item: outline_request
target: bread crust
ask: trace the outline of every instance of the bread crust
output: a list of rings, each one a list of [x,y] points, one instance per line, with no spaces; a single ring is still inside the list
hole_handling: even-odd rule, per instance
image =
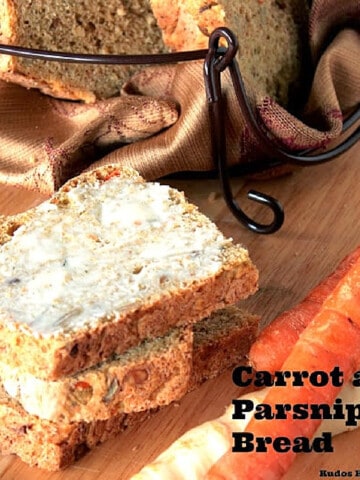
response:
[[[237,2],[226,0],[173,0],[166,2],[159,0],[117,3],[98,0],[92,4],[92,17],[84,16],[77,2],[68,2],[66,10],[64,2],[46,1],[45,15],[35,2],[21,2],[17,0],[4,0],[0,21],[3,27],[2,43],[17,44],[27,47],[78,53],[113,53],[122,54],[161,53],[170,50],[177,51],[207,48],[211,32],[218,27],[226,26],[233,30],[240,43],[240,53],[238,57],[243,75],[258,94],[275,96],[283,105],[287,100],[289,86],[299,80],[300,65],[307,62],[301,58],[305,53],[304,44],[308,41],[305,36],[308,14],[308,2],[304,0],[293,0],[286,2],[278,0],[244,0]],[[119,94],[122,85],[143,67],[138,65],[105,66],[101,65],[84,65],[23,59],[4,55],[0,59],[0,78],[30,88],[36,88],[55,97],[92,102],[100,98],[107,98]],[[107,29],[101,31],[106,23]]]

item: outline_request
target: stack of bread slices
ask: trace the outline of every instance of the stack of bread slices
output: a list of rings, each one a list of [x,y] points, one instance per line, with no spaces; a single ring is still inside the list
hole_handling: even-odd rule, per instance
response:
[[[157,409],[180,399],[207,379],[218,375],[244,358],[257,333],[258,318],[237,308],[237,303],[257,290],[258,273],[245,248],[225,238],[213,223],[186,200],[183,194],[163,184],[145,182],[133,169],[108,166],[82,175],[65,184],[52,198],[34,209],[13,217],[2,218],[0,236],[0,370],[1,384],[0,407],[0,448],[2,454],[14,453],[30,465],[51,470],[66,467],[89,449],[145,418]]]

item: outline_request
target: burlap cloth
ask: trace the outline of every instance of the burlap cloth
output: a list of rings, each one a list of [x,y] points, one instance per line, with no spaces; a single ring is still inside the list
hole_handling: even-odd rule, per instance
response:
[[[147,179],[155,179],[174,172],[193,171],[209,171],[215,169],[212,158],[208,107],[203,83],[202,61],[165,66],[145,68],[131,80],[120,97],[90,105],[54,99],[36,91],[0,82],[0,183],[18,185],[50,195],[68,179],[86,169],[114,162],[135,167]],[[301,114],[292,114],[267,97],[260,98],[248,87],[259,117],[281,144],[294,150],[313,147],[322,147],[340,136],[344,117],[360,104],[360,0],[314,0],[309,23],[309,44],[312,61],[311,88]],[[230,82],[224,80],[223,85],[228,99],[226,125],[229,164],[234,165],[258,157],[260,153],[243,120]]]

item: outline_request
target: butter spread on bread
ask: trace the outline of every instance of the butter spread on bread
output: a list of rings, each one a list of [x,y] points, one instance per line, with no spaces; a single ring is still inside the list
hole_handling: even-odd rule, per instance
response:
[[[147,339],[164,335],[172,327],[196,323],[219,308],[236,302],[254,293],[257,289],[258,271],[251,261],[247,249],[224,237],[217,227],[179,192],[160,183],[146,183],[133,169],[110,166],[82,175],[68,182],[48,201],[21,216],[7,218],[1,223],[0,237],[4,243],[0,249],[0,347],[10,366],[44,379],[52,380],[95,365],[113,354],[119,354]]]

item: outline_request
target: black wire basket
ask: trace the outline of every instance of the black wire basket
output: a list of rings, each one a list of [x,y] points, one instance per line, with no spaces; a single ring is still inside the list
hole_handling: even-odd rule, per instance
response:
[[[267,130],[265,125],[260,123],[249,101],[239,67],[235,57],[239,47],[238,40],[230,29],[222,27],[214,30],[210,36],[208,49],[180,52],[145,55],[104,55],[58,52],[47,51],[0,44],[0,54],[4,54],[51,61],[96,64],[142,65],[175,63],[187,61],[203,60],[204,84],[208,104],[212,143],[213,164],[218,174],[226,204],[234,216],[247,228],[255,233],[268,234],[278,231],[284,222],[284,209],[277,199],[262,192],[251,190],[247,193],[248,198],[271,209],[273,214],[273,220],[267,224],[259,223],[247,215],[235,199],[232,191],[230,174],[227,159],[224,115],[225,103],[222,93],[221,74],[228,69],[241,113],[250,132],[257,141],[266,160],[258,160],[239,165],[236,172],[241,175],[253,174],[286,164],[310,166],[328,162],[336,158],[352,147],[360,139],[360,126],[353,130],[360,118],[360,105],[343,123],[342,135],[346,138],[335,147],[319,153],[314,148],[296,152],[282,148]],[[220,46],[225,42],[226,47]]]

